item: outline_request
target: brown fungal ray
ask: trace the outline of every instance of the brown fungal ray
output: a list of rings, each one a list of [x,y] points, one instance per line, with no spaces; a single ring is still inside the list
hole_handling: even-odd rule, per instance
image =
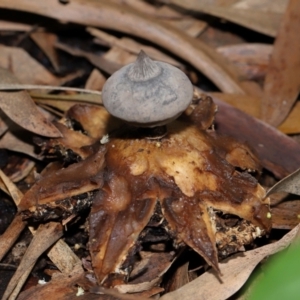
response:
[[[265,195],[264,190],[251,175],[246,172],[239,172],[225,158],[224,153],[227,149],[220,149],[220,144],[206,132],[186,123],[177,121],[168,125],[168,134],[160,140],[150,140],[133,137],[114,138],[107,144],[106,163],[106,184],[93,205],[90,217],[90,245],[92,260],[98,280],[102,281],[111,272],[119,272],[123,262],[141,231],[146,225],[154,211],[156,201],[160,201],[163,214],[168,224],[169,229],[178,243],[184,242],[205,258],[209,264],[218,270],[218,265],[215,234],[216,230],[211,213],[212,209],[226,213],[233,214],[259,227],[263,233],[270,229],[270,221],[267,217],[268,205],[263,199]],[[112,254],[113,248],[116,253]]]
[[[102,171],[105,164],[104,155],[106,150],[105,147],[101,147],[97,152],[86,159],[86,160],[75,163],[65,168],[51,172],[43,177],[43,176],[28,190],[22,199],[19,206],[19,211],[29,210],[34,211],[38,205],[55,205],[55,202],[61,200],[98,189],[103,185],[103,180]]]
[[[252,171],[260,171],[261,167],[257,156],[252,153],[252,151],[247,144],[238,141],[231,137],[227,136],[222,136],[218,135],[214,130],[210,130],[210,136],[215,139],[214,142],[219,155],[226,159],[230,164],[236,167],[243,169],[248,169]],[[211,97],[207,96],[202,96],[199,100],[196,106],[191,105],[186,111],[186,115],[191,122],[196,125],[198,129],[206,130],[210,127],[212,127],[215,115],[218,109],[217,105],[213,101]],[[197,91],[195,91],[195,96],[197,99]]]
[[[133,247],[140,233],[149,221],[153,213],[155,207],[157,195],[154,187],[149,187],[145,189],[143,180],[138,185],[138,181],[134,186],[130,186],[130,182],[121,175],[116,175],[108,172],[109,180],[97,195],[94,200],[89,220],[89,234],[90,238],[89,245],[94,271],[100,283],[109,273],[122,273],[119,269],[126,258],[130,248]],[[140,193],[131,189],[132,188],[142,187]]]
[[[170,197],[163,199],[162,207],[164,215],[169,225],[170,229],[174,231],[173,234],[178,242],[183,242],[200,254],[207,262],[217,270],[219,270],[218,264],[216,244],[214,235],[215,233],[211,225],[209,213],[206,205],[201,203],[196,197],[188,197],[177,191]]]

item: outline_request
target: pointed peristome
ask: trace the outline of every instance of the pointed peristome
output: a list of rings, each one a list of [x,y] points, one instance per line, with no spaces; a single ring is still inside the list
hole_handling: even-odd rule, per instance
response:
[[[136,82],[142,81],[146,81],[159,75],[162,70],[161,69],[158,64],[154,61],[142,50],[141,50],[136,60],[133,64],[131,68],[129,69],[128,74],[129,78],[133,81],[138,81]]]

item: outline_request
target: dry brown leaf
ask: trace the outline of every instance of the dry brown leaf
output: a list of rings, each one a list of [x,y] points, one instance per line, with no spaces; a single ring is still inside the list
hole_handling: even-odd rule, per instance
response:
[[[140,275],[134,280],[126,284],[118,285],[114,287],[121,293],[134,293],[146,291],[151,289],[156,286],[159,286],[163,276],[168,270],[172,264],[174,260],[174,253],[159,253],[161,252],[155,253],[146,253],[146,257],[142,258],[146,260],[146,265]]]
[[[240,9],[232,7],[226,7],[214,5],[206,4],[196,0],[183,1],[179,0],[169,0],[168,3],[172,3],[189,10],[194,10],[198,11],[218,17],[222,18],[246,27],[271,36],[275,37],[277,33],[280,24],[282,13],[280,13],[269,11],[262,11],[255,9]]]
[[[138,11],[154,17],[163,18],[177,18],[181,15],[175,11],[171,9],[170,8],[167,12],[161,13],[159,9],[159,8],[156,7],[146,2],[138,0],[112,0],[110,1],[120,5],[127,5]]]
[[[216,97],[221,100],[256,118],[260,118],[260,114],[261,100],[257,97],[246,95],[229,94],[221,93],[209,93],[214,97]],[[293,108],[287,119],[277,128],[284,133],[289,134],[295,134],[300,133],[300,121],[299,117],[300,113],[300,102],[297,102]]]
[[[38,31],[36,32],[32,32],[30,35],[31,39],[36,43],[49,59],[52,65],[57,72],[59,71],[59,67],[58,56],[56,50],[54,46],[57,41],[57,37],[55,34],[48,32]]]
[[[289,0],[237,0],[236,2],[231,5],[234,7],[240,9],[253,9],[263,11],[269,11],[279,13],[284,13],[285,10],[287,6]]]
[[[182,31],[186,34],[192,37],[198,37],[207,27],[207,23],[203,21],[194,19],[192,18],[186,17],[180,20],[163,20],[163,22],[170,25],[175,27]]]
[[[147,300],[148,297],[143,296],[143,293],[127,294],[123,294],[119,292],[115,289],[110,288],[106,288],[99,286],[95,286],[97,287],[93,287],[89,290],[93,293],[98,294],[100,295],[94,300],[102,299],[100,300]],[[89,295],[86,300],[90,300],[91,299],[91,295]],[[144,292],[147,296],[147,292],[148,291]]]
[[[278,192],[285,192],[293,194],[300,195],[300,169],[297,169],[296,171],[284,178],[278,182],[268,190],[267,195],[267,196]]]
[[[48,251],[48,256],[61,272],[68,274],[77,267],[77,269],[82,269],[81,265],[80,260],[63,240],[58,240],[52,248]],[[1,235],[0,240],[1,247],[0,252],[0,262],[4,256],[15,242],[22,231],[26,227],[27,223],[22,220],[22,216],[18,214],[5,232]],[[4,173],[0,170],[1,177],[8,189],[9,194],[11,195],[16,205],[22,200],[23,195],[15,185],[9,180]],[[21,275],[21,277],[14,292],[13,292],[15,296],[10,298],[11,299],[18,295],[19,291],[27,277],[27,271]],[[30,231],[35,235],[34,230],[29,226]],[[28,268],[28,272],[32,271]],[[51,166],[55,167],[54,165]]]
[[[248,43],[246,44],[242,44],[222,46],[217,48],[217,51],[223,55],[229,60],[236,65],[242,75],[243,74],[249,80],[260,80],[264,78],[266,73],[273,47],[272,45],[264,44],[253,44]]]
[[[113,2],[123,5],[125,4],[133,8],[138,11],[155,18],[161,18],[164,22],[169,24],[183,31],[187,34],[191,36],[196,37],[207,27],[207,23],[205,22],[182,14],[168,6],[164,5],[156,7],[145,2],[138,0],[113,0]]]
[[[88,27],[87,30],[90,34],[96,37],[101,40],[101,43],[105,42],[107,44],[111,46],[117,46],[131,53],[138,55],[141,50],[147,53],[147,55],[156,60],[163,61],[171,64],[177,66],[181,65],[179,62],[167,55],[157,49],[156,48],[144,45],[132,39],[126,37],[118,38],[103,31],[92,27]]]
[[[289,115],[278,128],[278,129],[287,134],[296,134],[300,133],[300,117],[299,119],[300,111],[300,102],[297,101],[293,107]]]
[[[300,24],[300,1],[296,0],[290,0],[288,7],[285,13],[275,42],[274,47],[264,85],[264,92],[261,110],[262,110],[262,119],[274,126],[278,126],[285,120],[296,100],[300,90],[300,54],[299,56],[300,46],[299,32]]]
[[[273,127],[237,109],[213,96],[214,102],[218,105],[219,109],[218,113],[216,116],[216,121],[218,132],[231,136],[238,140],[245,141],[254,149],[255,149],[261,162],[264,167],[274,173],[275,176],[282,178],[295,171],[300,164],[300,156],[299,158],[300,147],[299,143],[277,130]]]
[[[233,93],[244,93],[244,89],[240,86],[237,73],[234,67],[225,60],[213,49],[197,40],[190,37],[172,27],[162,23],[157,20],[154,21],[146,16],[134,10],[102,0],[103,1],[87,1],[83,2],[75,0],[64,5],[55,0],[51,0],[42,3],[28,0],[15,0],[13,3],[9,0],[1,0],[0,7],[9,9],[26,11],[50,17],[67,22],[72,22],[84,25],[101,27],[120,31],[147,39],[167,49],[192,64],[200,71],[214,82],[221,90]]]
[[[102,56],[106,59],[111,62],[114,62],[120,65],[121,66],[129,64],[134,62],[135,61],[137,56],[134,54],[132,54],[125,50],[121,48],[114,46]]]
[[[165,295],[160,298],[162,300],[176,300],[187,299],[194,300],[192,299],[203,300],[223,300],[228,298],[240,289],[247,280],[256,266],[266,257],[282,250],[289,246],[295,238],[300,227],[299,225],[288,233],[279,241],[269,245],[267,245],[257,249],[234,255],[226,259],[219,264],[222,276],[219,278],[216,271],[212,269],[208,271],[196,279],[179,289]]]
[[[0,20],[0,30],[3,31],[28,31],[32,30],[33,26],[23,23],[8,21],[4,20]]]
[[[36,163],[35,161],[29,158],[25,157],[23,158],[21,158],[11,165],[11,168],[10,165],[9,165],[4,168],[4,172],[7,173],[8,177],[10,178],[12,182],[18,182],[27,177],[33,169],[35,167]]]
[[[78,49],[73,48],[61,43],[57,42],[55,46],[59,49],[64,51],[74,56],[78,56],[83,57],[90,61],[95,66],[109,74],[113,73],[122,67],[122,65],[120,65],[112,61],[110,61],[106,59],[102,56],[96,55],[92,53]]]
[[[62,272],[69,273],[75,266],[75,265],[80,263],[80,260],[63,240],[59,240],[48,252],[48,256],[58,268]],[[17,215],[13,221],[8,231],[1,235],[1,239],[8,236],[9,238],[6,240],[12,240],[12,244],[27,224],[27,223],[23,221],[21,215]],[[22,193],[12,181],[0,170],[0,174],[1,178],[7,189],[7,193],[12,197],[17,207],[23,197]],[[43,170],[45,171],[53,168],[52,170],[57,167],[55,164],[51,164]],[[29,227],[30,231],[34,234],[34,232],[31,227]],[[1,260],[3,256],[0,256],[0,262]]]
[[[23,131],[17,132],[8,131],[0,140],[0,147],[6,149],[13,151],[20,152],[28,155],[34,158],[41,159],[41,157],[36,154],[35,151],[35,147],[32,143],[32,142],[25,139],[24,140],[24,136],[27,134]]]
[[[61,135],[57,128],[39,111],[31,98],[27,92],[22,91],[10,92],[0,92],[0,106],[6,115],[16,123],[27,130],[43,136],[52,137],[60,137]],[[17,84],[18,82],[14,75],[4,69],[0,69],[0,82],[3,84]]]
[[[0,110],[0,136],[1,136],[7,131],[8,127],[9,118]]]
[[[59,239],[63,234],[62,225],[58,223],[51,222],[44,225],[40,225],[19,266],[17,270],[14,274],[9,283],[3,296],[2,300],[11,299],[15,299],[18,295],[23,285],[40,255]]]
[[[244,80],[246,81],[241,82],[241,84],[247,92],[247,94],[256,97],[261,98],[263,93],[262,89],[258,82],[249,80]]]
[[[16,77],[20,83],[32,84],[45,85],[60,85],[78,76],[78,74],[72,74],[62,78],[58,78],[51,74],[45,67],[40,64],[29,55],[26,51],[21,48],[4,46],[0,44],[0,67],[6,69],[10,70]]]
[[[76,295],[79,290],[77,283],[81,278],[84,274],[84,272],[80,266],[76,266],[71,273],[55,274],[50,282],[45,285],[39,285],[31,288],[21,293],[18,299],[21,300],[29,300],[33,299],[38,300],[52,300],[55,296],[55,299],[66,300],[77,299]],[[79,299],[88,300],[88,299],[93,300],[97,300],[90,295],[89,294],[89,298],[85,298],[85,294],[77,298]]]
[[[93,90],[97,90],[101,91],[106,80],[106,78],[98,69],[94,69],[91,73],[89,77],[86,82],[85,87],[87,89]]]

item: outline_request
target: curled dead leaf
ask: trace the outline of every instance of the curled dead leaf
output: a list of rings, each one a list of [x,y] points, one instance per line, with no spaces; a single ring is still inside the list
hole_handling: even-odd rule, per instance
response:
[[[30,131],[43,136],[50,137],[59,137],[62,135],[57,128],[40,112],[27,92],[23,91],[16,91],[6,92],[0,91],[0,107],[9,118],[22,127]],[[2,84],[13,84],[18,82],[14,75],[7,70],[0,68],[0,80]]]

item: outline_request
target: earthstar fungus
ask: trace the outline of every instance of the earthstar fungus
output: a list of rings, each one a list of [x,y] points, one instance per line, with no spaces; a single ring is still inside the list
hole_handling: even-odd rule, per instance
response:
[[[125,134],[113,136],[107,145],[105,176],[107,180],[94,202],[90,216],[90,247],[94,269],[99,281],[104,280],[108,274],[117,273],[126,274],[128,267],[124,263],[143,231],[154,215],[159,215],[164,228],[177,245],[186,244],[201,255],[213,268],[218,269],[218,243],[224,254],[236,251],[243,245],[251,242],[254,238],[263,234],[269,230],[271,221],[267,218],[268,206],[263,200],[266,192],[247,171],[239,171],[236,167],[249,169],[257,166],[257,161],[246,146],[230,141],[233,146],[229,147],[217,141],[217,137],[209,129],[217,107],[210,101],[203,101],[191,115],[189,122],[175,121],[190,104],[193,96],[193,87],[186,75],[176,68],[165,63],[152,61],[145,53],[141,51],[136,62],[122,68],[109,78],[103,89],[103,102],[108,111],[116,117],[140,127],[153,127],[167,124],[167,135],[157,140],[145,139],[138,130],[130,129]],[[234,243],[223,231],[230,230],[221,224],[222,214],[231,214],[243,219],[235,228],[236,233],[244,230],[243,235],[235,234]],[[191,123],[196,113],[198,118],[205,114],[208,121],[202,130]],[[225,249],[229,244],[233,249]],[[203,104],[207,109],[201,109]]]
[[[103,87],[102,96],[103,103],[105,107],[112,115],[130,123],[143,127],[150,127],[163,125],[175,119],[187,108],[191,101],[193,96],[193,87],[187,76],[179,69],[169,64],[162,62],[154,61],[145,54],[142,50],[134,63],[127,65],[116,72],[109,78]]]
[[[87,133],[94,132],[89,139],[79,147],[67,148],[73,144],[63,139],[51,139],[44,147],[59,149],[64,153],[73,153],[73,157],[81,157],[82,161],[43,177],[28,191],[22,200],[21,206],[28,216],[42,215],[45,210],[49,216],[53,216],[49,210],[56,212],[58,207],[63,207],[63,218],[78,212],[74,207],[80,203],[82,193],[88,194],[85,205],[91,205],[91,211],[89,215],[89,248],[94,272],[98,282],[111,286],[128,280],[136,255],[149,235],[153,238],[157,232],[164,233],[166,241],[172,241],[175,250],[186,245],[202,256],[210,266],[218,270],[218,259],[240,250],[242,246],[270,231],[271,221],[268,217],[269,207],[265,192],[251,173],[259,169],[258,160],[247,146],[232,139],[220,136],[212,127],[213,117],[217,108],[210,98],[201,99],[196,105],[190,105],[192,97],[192,85],[181,71],[164,63],[154,62],[142,52],[135,63],[124,67],[109,78],[103,90],[103,102],[108,111],[113,115],[135,125],[126,127],[120,125],[109,131],[107,113],[102,107],[76,105],[71,110],[71,118],[79,123],[92,116],[107,121],[95,122],[88,121],[83,127]],[[163,125],[167,128],[165,135],[156,139],[147,139],[140,127],[152,127]],[[104,144],[98,143],[104,134],[109,134],[109,140]],[[190,113],[185,113],[183,117],[175,120],[188,106]],[[69,201],[65,201],[64,194],[69,195]],[[61,179],[58,184],[55,179],[58,175]],[[77,169],[81,176],[72,171]],[[69,210],[64,209],[68,205]]]

